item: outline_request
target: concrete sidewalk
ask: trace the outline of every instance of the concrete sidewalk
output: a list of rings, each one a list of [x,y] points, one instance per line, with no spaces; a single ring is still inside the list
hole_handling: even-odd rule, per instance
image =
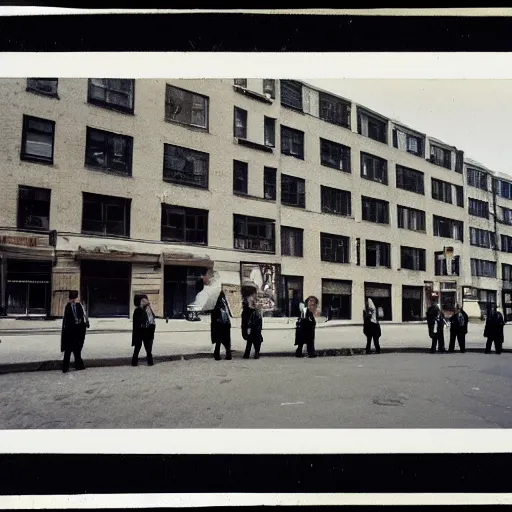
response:
[[[60,352],[60,333],[38,333],[33,331],[28,335],[0,335],[2,339],[0,346],[0,373],[59,369],[62,356]],[[208,330],[166,332],[158,329],[155,340],[154,351],[155,362],[204,357],[212,357],[212,347]],[[91,331],[86,338],[83,355],[87,366],[113,366],[130,364],[131,349],[131,332],[97,332]],[[349,355],[363,353],[366,341],[360,326],[334,326],[330,329],[318,328],[316,336],[316,347],[320,355]],[[430,342],[425,325],[417,324],[399,325],[382,325],[381,347],[383,352],[429,352]],[[283,329],[268,329],[265,323],[262,357],[271,356],[294,356],[294,331],[291,327]],[[482,334],[484,326],[470,323],[470,330],[467,337],[467,351],[483,351],[485,344]],[[235,357],[239,357],[245,346],[239,328],[232,327],[232,344]],[[507,325],[505,332],[506,341],[512,332]],[[504,352],[510,352],[506,342]],[[143,356],[140,363],[146,362]],[[187,324],[199,324],[199,321]]]
[[[55,320],[0,318],[0,335],[15,335],[39,333],[56,333],[61,331],[62,319]],[[173,320],[157,319],[157,331],[162,332],[198,332],[210,330],[210,317],[206,315],[201,317],[201,321],[192,322],[185,320]],[[132,326],[131,318],[91,318],[88,333],[131,332]],[[264,319],[265,330],[295,329],[296,318],[286,318],[270,317]],[[354,323],[350,320],[336,320],[326,321],[325,317],[319,317],[317,321],[317,328],[347,327],[362,326],[362,323]],[[240,319],[235,317],[232,321],[232,328],[240,328]],[[403,325],[395,322],[383,322],[382,325]],[[422,325],[426,322],[412,322],[405,325]]]

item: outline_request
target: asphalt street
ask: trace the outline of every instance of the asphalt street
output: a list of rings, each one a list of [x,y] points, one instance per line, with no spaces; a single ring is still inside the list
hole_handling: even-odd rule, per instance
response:
[[[306,359],[287,358],[235,359],[231,361],[187,360],[161,363],[154,366],[95,368],[64,374],[58,371],[0,375],[0,427],[5,429],[84,428],[405,428],[512,428],[512,354],[405,354],[391,353],[378,355]]]

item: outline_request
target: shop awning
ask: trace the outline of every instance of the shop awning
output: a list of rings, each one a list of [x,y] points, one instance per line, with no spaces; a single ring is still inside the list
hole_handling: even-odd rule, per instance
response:
[[[206,255],[195,255],[191,253],[163,252],[162,257],[164,265],[187,266],[202,267],[209,268],[213,268],[214,262]]]
[[[74,258],[77,260],[102,260],[126,262],[159,264],[160,254],[156,254],[138,253],[130,251],[123,251],[109,248],[105,246],[101,246],[87,247],[79,246],[78,250],[74,252]]]

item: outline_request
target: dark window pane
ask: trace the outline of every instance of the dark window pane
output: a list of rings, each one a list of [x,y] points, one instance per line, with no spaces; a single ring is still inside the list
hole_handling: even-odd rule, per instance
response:
[[[107,106],[113,109],[128,112],[133,112],[134,108],[134,94],[135,80],[131,79],[109,79],[93,78],[89,80],[89,102],[103,106]]]
[[[86,153],[85,161],[86,165],[100,168],[104,170],[114,171],[129,175],[131,175],[132,149],[132,137],[122,135],[89,128],[87,130]]]
[[[286,205],[293,206],[301,208],[305,208],[305,180],[282,174],[281,177],[281,202]]]
[[[202,188],[208,188],[209,158],[209,154],[186,148],[165,144],[164,147],[164,164],[163,177],[164,181]]]
[[[23,159],[43,162],[48,163],[53,163],[55,122],[43,119],[28,116],[24,116],[23,121],[23,134],[21,158]]]
[[[83,198],[82,227],[82,232],[102,235],[129,236],[130,224],[130,200],[122,198],[84,193]]]
[[[209,98],[169,85],[166,86],[166,120],[204,129],[208,129],[208,112]]]
[[[27,90],[50,96],[56,96],[58,91],[58,79],[54,78],[47,79],[37,78],[27,78]]]

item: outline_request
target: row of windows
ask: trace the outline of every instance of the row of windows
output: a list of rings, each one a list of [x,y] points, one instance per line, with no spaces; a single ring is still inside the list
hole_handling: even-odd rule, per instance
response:
[[[331,123],[350,129],[351,125],[351,104],[347,101],[324,92],[318,92],[318,114],[319,118]],[[311,104],[317,101],[310,98],[312,91],[298,81],[280,80],[281,92],[281,105],[302,112],[311,113]],[[388,145],[388,120],[361,107],[357,107],[357,132],[361,135]],[[393,146],[398,149],[425,158],[425,137],[404,128],[396,126],[392,130]],[[452,150],[430,141],[430,154],[428,160],[434,164],[461,173],[463,169],[463,152],[455,151],[452,159]]]
[[[467,168],[467,185],[486,191],[494,190],[498,196],[507,199],[512,199],[512,183],[504,180],[493,178],[489,179],[489,174],[484,171],[472,168]]]
[[[209,105],[209,97],[166,84],[165,113],[166,120],[202,129],[208,129]],[[88,101],[99,106],[130,113],[134,112],[135,80],[121,79],[91,78],[88,83]],[[350,119],[350,105],[329,94],[320,93],[320,118],[344,126]],[[330,141],[322,141],[321,158],[323,165],[350,172],[350,148]],[[304,132],[283,126],[281,130],[281,153],[304,159]],[[395,147],[420,156],[424,155],[424,143],[423,139],[396,128],[393,133]],[[387,135],[380,121],[370,114],[361,113],[358,118],[361,133],[377,139]],[[27,90],[57,97],[58,79],[36,79],[32,78],[27,80]],[[243,140],[247,138],[247,111],[235,106],[234,119],[234,136]],[[431,162],[451,169],[451,151],[431,145]],[[282,103],[292,107],[298,99],[292,82],[282,81],[281,91]],[[265,116],[264,129],[265,147],[275,147],[276,120]],[[377,158],[377,162],[371,162],[372,170],[363,175],[370,178],[375,173],[375,180],[387,183],[386,171],[377,157],[372,158]],[[275,97],[275,80],[263,80],[263,93]],[[245,79],[236,79],[235,84],[242,87],[248,86]],[[292,98],[288,103],[286,98]],[[302,109],[302,98],[300,104]]]
[[[18,228],[32,230],[49,230],[50,200],[50,190],[30,187],[20,187],[18,215]],[[98,219],[86,214],[85,219],[91,221],[91,226],[97,224],[101,229],[84,228],[85,231],[98,234],[111,235],[129,236],[129,210],[130,200],[117,197],[101,196],[104,206],[96,206],[99,200],[95,200],[92,210],[97,211],[104,210],[108,213],[98,214]],[[338,215],[351,215],[351,192],[321,186],[321,202],[322,212]],[[362,220],[382,224],[389,224],[389,202],[362,196]],[[397,210],[398,228],[425,232],[425,212],[398,205]],[[433,230],[434,236],[463,240],[463,222],[445,218],[433,215]],[[300,189],[295,186],[293,181],[288,181],[291,177],[283,175],[282,197],[284,204],[298,204],[304,199]],[[265,194],[269,197],[275,197],[276,186],[274,169],[265,169]],[[109,217],[109,213],[116,212],[115,227],[111,226],[110,219],[104,220],[105,216]],[[84,199],[84,204],[88,204],[88,200]],[[90,195],[84,193],[84,198]],[[121,217],[121,209],[124,213]],[[275,221],[267,221],[271,224]]]
[[[131,175],[132,169],[133,138],[93,128],[87,127],[85,159],[85,166],[124,175]],[[209,154],[191,149],[164,143],[163,181],[202,188],[208,188],[209,168]],[[24,115],[21,158],[27,160],[49,163],[53,163],[55,122]],[[305,208],[305,180],[283,175],[282,184],[283,188],[282,199],[284,204]],[[398,188],[424,193],[423,173],[402,167],[397,165],[397,174],[396,183]],[[451,203],[453,188],[459,206],[463,206],[463,188],[438,180],[432,179],[432,198]],[[361,176],[376,180],[387,180],[387,176],[382,173],[386,162],[376,157],[361,153]],[[233,190],[238,193],[248,194],[248,163],[235,160],[233,170]],[[328,213],[335,213],[343,215],[350,215],[350,209],[341,204],[348,201],[342,196],[348,193],[335,194],[331,192],[333,199],[325,202],[330,204]],[[265,198],[275,199],[275,185],[271,185],[274,191],[264,194]],[[266,182],[272,181],[272,173],[269,169],[266,173]],[[372,220],[370,212],[365,220]],[[389,223],[385,219],[374,222]],[[385,214],[376,214],[379,218]]]

